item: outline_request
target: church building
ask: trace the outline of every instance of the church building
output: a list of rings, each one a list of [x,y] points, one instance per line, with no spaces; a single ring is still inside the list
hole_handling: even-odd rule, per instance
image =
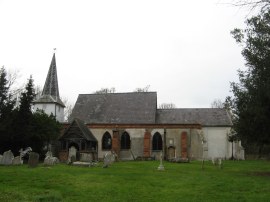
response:
[[[79,94],[75,105],[71,115],[72,123],[63,123],[64,115],[63,111],[65,107],[59,96],[58,82],[56,69],[55,54],[54,54],[43,90],[42,95],[34,104],[35,109],[42,109],[47,113],[53,113],[56,117],[58,121],[62,122],[65,130],[59,140],[59,156],[60,160],[65,161],[68,159],[70,148],[75,148],[77,152],[76,160],[81,160],[81,158],[87,156],[94,160],[102,159],[106,153],[111,152],[117,155],[119,159],[123,160],[144,159],[158,159],[162,151],[163,157],[168,160],[183,160],[220,158],[229,159],[233,154],[235,158],[244,159],[244,152],[240,141],[232,143],[228,141],[228,136],[230,132],[232,124],[229,113],[225,109],[213,108],[191,108],[157,109],[157,92],[140,92],[118,93],[96,94]]]

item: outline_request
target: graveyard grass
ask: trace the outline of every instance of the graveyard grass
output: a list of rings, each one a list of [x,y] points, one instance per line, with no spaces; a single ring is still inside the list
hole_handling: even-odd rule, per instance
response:
[[[36,168],[30,168],[26,165],[14,166],[0,166],[0,201],[108,201],[172,201],[270,201],[270,161],[224,161],[223,170],[213,166],[210,161],[205,162],[204,170],[201,170],[201,161],[193,161],[190,163],[174,163],[164,162],[165,171],[158,171],[159,161],[133,161],[131,162],[116,162],[108,168],[102,168],[102,163],[97,167],[78,167],[61,164],[51,167],[45,167],[41,164]]]

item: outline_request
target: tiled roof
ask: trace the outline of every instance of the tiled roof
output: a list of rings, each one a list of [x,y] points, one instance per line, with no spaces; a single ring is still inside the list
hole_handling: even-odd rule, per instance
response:
[[[74,119],[67,129],[65,131],[63,135],[63,136],[60,137],[59,140],[68,139],[70,138],[69,135],[72,135],[72,138],[74,138],[74,134],[78,136],[76,137],[82,137],[89,141],[97,142],[97,140],[90,130],[87,127],[84,123],[84,122],[78,119]]]
[[[131,93],[119,93],[97,94],[80,94],[75,105],[72,113],[71,118],[78,118],[82,120],[87,123],[111,123],[134,124],[155,124],[157,101],[157,92],[133,92]]]
[[[176,109],[158,109],[157,112],[157,116],[156,123],[165,124],[200,124],[204,126],[231,126],[232,124],[230,117],[228,113],[225,109],[213,108],[180,108]]]

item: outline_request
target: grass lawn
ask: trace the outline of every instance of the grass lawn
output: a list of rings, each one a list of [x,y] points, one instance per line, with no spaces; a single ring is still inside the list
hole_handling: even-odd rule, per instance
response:
[[[62,164],[51,167],[45,167],[41,164],[36,168],[28,168],[27,165],[17,166],[0,166],[0,201],[101,201],[167,201],[257,201],[270,201],[270,161],[223,161],[224,165],[223,170],[213,166],[210,161],[205,163],[205,168],[201,171],[201,164],[198,160],[190,163],[180,163],[180,164],[164,162],[165,171],[158,171],[159,161],[137,162],[132,162],[120,162],[114,163],[110,168],[102,168],[102,163],[97,167],[78,167]]]

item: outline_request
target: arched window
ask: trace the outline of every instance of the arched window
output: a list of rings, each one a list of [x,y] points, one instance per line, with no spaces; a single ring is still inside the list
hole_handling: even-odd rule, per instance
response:
[[[105,132],[102,138],[102,149],[105,150],[111,150],[112,146],[112,140],[111,136],[109,132]]]
[[[128,133],[126,132],[124,132],[121,137],[121,149],[130,149],[130,137]]]
[[[162,144],[163,144],[161,135],[159,134],[161,133],[156,132],[153,137],[152,142],[152,150],[162,150]]]

